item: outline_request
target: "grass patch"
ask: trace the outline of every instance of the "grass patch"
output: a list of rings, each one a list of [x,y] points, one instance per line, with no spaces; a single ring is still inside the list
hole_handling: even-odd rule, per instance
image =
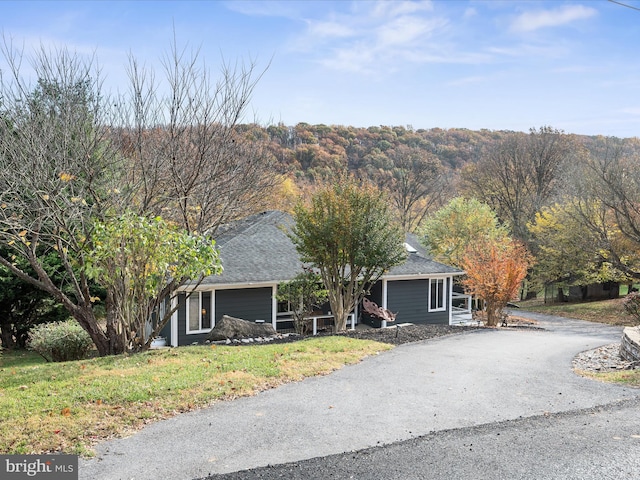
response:
[[[311,376],[327,374],[347,364],[353,364],[368,356],[392,348],[390,345],[339,336],[328,336],[284,344],[237,347],[215,346],[195,346],[151,351],[131,356],[118,356],[63,363],[44,363],[29,353],[1,353],[0,358],[0,454],[28,454],[48,452],[60,452],[90,455],[92,445],[104,439],[128,434],[150,422],[211,404],[216,401],[252,395],[265,389]]]
[[[608,372],[599,372],[579,371],[578,373],[583,376],[596,380],[609,383],[614,383],[629,387],[640,388],[640,369],[635,369],[633,370],[627,370]]]
[[[634,325],[634,321],[632,317],[625,312],[622,304],[624,298],[617,299],[583,302],[545,303],[540,299],[517,302],[523,311],[524,310],[584,320],[621,326],[630,326]]]
[[[19,367],[42,364],[45,361],[42,356],[33,351],[27,350],[0,350],[0,369],[3,369],[11,367]]]

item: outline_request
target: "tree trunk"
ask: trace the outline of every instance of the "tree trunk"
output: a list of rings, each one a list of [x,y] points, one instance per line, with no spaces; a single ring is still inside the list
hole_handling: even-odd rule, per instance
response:
[[[89,308],[83,308],[79,307],[73,310],[73,318],[83,327],[93,341],[100,356],[106,356],[110,354],[109,341],[104,331],[99,326],[93,310]]]
[[[486,301],[487,326],[493,327],[497,326],[500,314],[499,310],[493,302]]]
[[[13,332],[13,328],[12,323],[8,323],[2,322],[0,325],[0,344],[3,348],[10,349],[15,346],[15,342]]]
[[[334,319],[335,332],[342,332],[346,330],[346,315],[344,303],[345,303],[344,293],[339,290],[338,288],[333,291],[329,290],[329,302]]]
[[[106,302],[106,336],[108,340],[108,347],[110,354],[123,354],[126,350],[126,343],[123,336],[122,328],[119,328],[118,319],[116,312],[116,306],[112,292],[107,291]]]
[[[335,306],[332,305],[333,312],[335,325],[335,332],[342,332],[346,330],[346,319],[347,313],[345,310],[343,302],[339,302],[339,304]]]

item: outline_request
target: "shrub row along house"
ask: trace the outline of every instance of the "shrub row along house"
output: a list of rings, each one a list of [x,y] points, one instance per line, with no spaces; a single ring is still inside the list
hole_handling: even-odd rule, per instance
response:
[[[178,296],[179,307],[162,333],[170,345],[177,346],[203,342],[215,324],[224,314],[249,320],[270,322],[278,332],[291,328],[291,313],[288,305],[277,300],[278,285],[290,280],[303,271],[303,265],[288,232],[294,221],[289,214],[278,211],[268,211],[222,227],[217,239],[224,269],[223,273],[205,278],[185,302],[185,293]],[[464,273],[460,270],[431,260],[413,235],[408,235],[406,245],[408,255],[405,262],[393,268],[369,289],[368,299],[397,314],[396,322],[403,323],[455,324],[470,318],[470,310],[454,307],[455,299],[462,301],[465,297],[453,292],[453,278]],[[375,323],[359,313],[360,307],[351,316],[354,323],[362,322]],[[319,316],[330,317],[328,303]]]

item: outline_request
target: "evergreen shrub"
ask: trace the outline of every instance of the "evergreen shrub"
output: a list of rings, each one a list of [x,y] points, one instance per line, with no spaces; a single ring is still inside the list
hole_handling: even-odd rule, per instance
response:
[[[68,320],[63,322],[56,322],[37,325],[30,330],[29,348],[35,351],[48,361],[58,362],[79,360],[87,357],[94,344],[88,334],[75,320]]]

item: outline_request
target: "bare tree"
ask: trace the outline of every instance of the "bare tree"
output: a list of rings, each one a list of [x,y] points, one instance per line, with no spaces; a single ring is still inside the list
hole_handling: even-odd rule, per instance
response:
[[[572,139],[561,131],[550,127],[542,127],[538,130],[532,128],[528,134],[515,133],[488,149],[475,165],[471,165],[463,171],[463,183],[468,192],[483,202],[491,206],[501,220],[509,225],[513,234],[519,239],[528,243],[530,239],[527,224],[534,220],[536,212],[552,200],[562,184],[562,173],[574,148]]]
[[[0,257],[0,263],[20,278],[47,292],[60,302],[90,335],[102,355],[112,352],[107,332],[99,325],[93,307],[94,298],[89,281],[83,270],[87,250],[90,245],[92,218],[100,218],[104,213],[114,186],[119,184],[118,172],[122,171],[119,159],[106,140],[103,125],[108,122],[103,106],[99,79],[92,61],[84,61],[65,50],[52,53],[40,49],[30,63],[39,81],[35,85],[28,83],[21,74],[23,55],[5,40],[0,49],[9,68],[0,79],[0,215],[0,242],[7,247],[7,255]],[[51,254],[58,255],[64,272],[61,281],[56,281],[45,259]],[[19,257],[26,260],[32,269],[29,273],[15,260]]]
[[[153,73],[140,68],[138,62],[131,58],[132,93],[113,100],[103,94],[94,64],[64,50],[56,52],[39,51],[31,63],[38,80],[34,85],[25,80],[22,70],[23,54],[6,41],[1,49],[9,68],[0,79],[0,167],[3,173],[0,183],[0,240],[8,249],[9,254],[0,258],[0,263],[20,278],[52,294],[89,333],[101,355],[124,352],[134,344],[148,346],[148,337],[134,343],[122,330],[135,328],[137,335],[144,335],[134,321],[116,313],[126,311],[116,301],[131,295],[127,282],[111,282],[109,289],[120,287],[122,291],[107,291],[106,322],[99,321],[93,307],[97,300],[86,272],[92,268],[88,259],[97,246],[93,232],[97,223],[116,219],[131,211],[142,217],[159,215],[191,233],[213,234],[218,225],[259,207],[276,176],[269,176],[269,158],[251,136],[255,130],[239,125],[258,77],[253,64],[248,68],[224,67],[221,80],[214,85],[206,68],[198,66],[197,54],[188,58],[174,46],[164,63],[169,86],[155,85]],[[55,281],[44,260],[51,254],[59,255],[65,274],[61,282]],[[167,287],[158,291],[175,296],[175,289],[189,278],[171,278],[167,271]],[[160,322],[154,322],[155,333],[170,319],[170,308]],[[34,273],[19,268],[18,256],[26,259]],[[150,303],[160,311],[159,297]]]
[[[219,225],[255,211],[265,204],[270,189],[275,186],[275,176],[271,174],[272,157],[266,151],[266,140],[253,135],[256,130],[239,125],[260,75],[254,62],[247,65],[223,64],[220,80],[214,82],[207,68],[200,64],[198,53],[179,50],[174,41],[170,54],[163,59],[164,82],[158,82],[154,71],[144,68],[134,57],[130,57],[129,71],[131,90],[121,100],[118,141],[130,162],[129,184],[134,186],[134,202],[140,212],[154,212],[174,221],[189,231],[214,233]]]
[[[638,168],[640,160],[637,139],[604,138],[589,145],[589,155],[579,174],[573,176],[575,189],[580,198],[589,199],[591,203],[598,206],[602,220],[598,222],[591,221],[593,216],[588,210],[581,210],[581,221],[600,239],[599,248],[607,252],[607,258],[616,267],[633,278],[640,278],[640,257],[637,253],[640,246],[640,172]]]
[[[392,169],[381,174],[378,182],[381,188],[387,190],[400,217],[400,223],[405,232],[414,231],[427,214],[436,207],[440,206],[445,195],[448,183],[441,164],[437,157],[419,148],[400,145],[387,154],[392,163]]]

